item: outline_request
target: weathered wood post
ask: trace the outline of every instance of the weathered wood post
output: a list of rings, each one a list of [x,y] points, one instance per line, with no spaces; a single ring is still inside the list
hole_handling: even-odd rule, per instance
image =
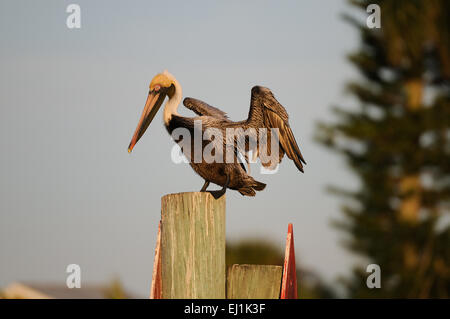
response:
[[[242,299],[286,299],[297,298],[297,287],[293,231],[292,224],[289,224],[286,245],[284,267],[272,265],[231,265],[226,275],[225,250],[225,196],[217,200],[209,193],[193,192],[187,193],[170,194],[162,197],[161,215],[155,252],[150,298],[159,299],[175,299],[179,298],[194,299],[211,299],[215,298]]]
[[[296,269],[295,254],[294,243],[293,230],[293,226],[291,222],[288,226],[288,232],[286,242],[285,257],[283,269],[283,274],[280,299],[298,299],[297,280]]]
[[[225,298],[225,273],[226,269],[225,260],[225,195],[216,200],[208,192],[190,192],[186,193],[170,194],[162,197],[161,216],[161,239],[160,243],[161,281],[161,297],[165,299],[192,298],[196,299],[213,298]]]
[[[279,299],[280,295],[280,290],[282,275],[282,266],[264,265],[234,264],[228,268],[227,283],[227,299]]]

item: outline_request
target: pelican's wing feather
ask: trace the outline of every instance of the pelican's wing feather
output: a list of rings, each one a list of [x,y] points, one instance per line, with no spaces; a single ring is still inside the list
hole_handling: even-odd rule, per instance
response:
[[[288,123],[287,118],[284,120],[282,115],[267,108],[264,115],[268,128],[278,128],[278,135],[277,137],[281,146],[279,152],[279,159],[280,163],[285,152],[289,159],[293,160],[296,166],[299,170],[303,172],[303,167],[302,162],[306,164],[298,146],[292,131]],[[267,139],[268,143],[270,143],[270,139]]]
[[[275,98],[269,89],[257,87],[257,89],[253,89],[248,124],[248,126],[259,130],[259,136],[267,134],[263,139],[259,138],[256,154],[261,160],[263,166],[269,169],[275,169],[278,163],[280,163],[285,153],[289,159],[293,160],[298,169],[303,173],[303,166],[301,162],[306,163],[301,153],[289,124],[289,118],[285,109]],[[278,157],[276,153],[272,154],[271,145],[272,135],[278,143]],[[266,129],[266,132],[262,131],[261,128]]]
[[[214,117],[219,119],[228,120],[228,118],[227,114],[219,109],[212,106],[200,100],[193,98],[188,97],[183,100],[183,102],[184,106],[189,109],[191,110],[200,116],[209,116]]]

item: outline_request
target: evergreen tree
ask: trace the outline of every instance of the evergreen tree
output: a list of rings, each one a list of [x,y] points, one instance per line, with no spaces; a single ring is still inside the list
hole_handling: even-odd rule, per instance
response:
[[[368,5],[375,2],[381,7],[381,28],[368,29],[365,22],[346,16],[346,20],[359,29],[362,43],[358,51],[349,56],[349,61],[359,69],[362,78],[348,84],[348,90],[360,102],[357,111],[335,106],[336,123],[319,123],[317,133],[318,140],[326,146],[342,154],[350,167],[360,180],[360,188],[355,192],[336,187],[332,190],[345,198],[343,209],[344,217],[335,224],[349,234],[346,244],[351,250],[381,267],[381,289],[369,289],[366,285],[366,265],[355,268],[352,277],[344,279],[350,297],[361,297],[448,298],[450,294],[450,79],[450,2],[443,0],[418,1],[414,0],[392,0],[370,1],[352,1],[351,5],[358,7],[365,12]]]

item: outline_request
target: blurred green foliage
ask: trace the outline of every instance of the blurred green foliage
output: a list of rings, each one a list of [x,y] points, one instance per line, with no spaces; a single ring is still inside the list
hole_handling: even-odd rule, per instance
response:
[[[112,279],[110,283],[104,288],[104,295],[106,299],[128,299],[129,297],[126,293],[122,283],[118,277],[117,277],[113,279]]]

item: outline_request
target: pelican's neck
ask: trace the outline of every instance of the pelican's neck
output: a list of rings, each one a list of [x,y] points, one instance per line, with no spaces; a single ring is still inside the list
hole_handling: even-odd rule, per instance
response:
[[[172,117],[172,115],[179,115],[177,111],[182,98],[182,90],[181,86],[175,78],[173,83],[175,88],[173,95],[169,95],[169,98],[165,105],[164,110],[164,114],[163,116],[165,125],[168,125]]]

